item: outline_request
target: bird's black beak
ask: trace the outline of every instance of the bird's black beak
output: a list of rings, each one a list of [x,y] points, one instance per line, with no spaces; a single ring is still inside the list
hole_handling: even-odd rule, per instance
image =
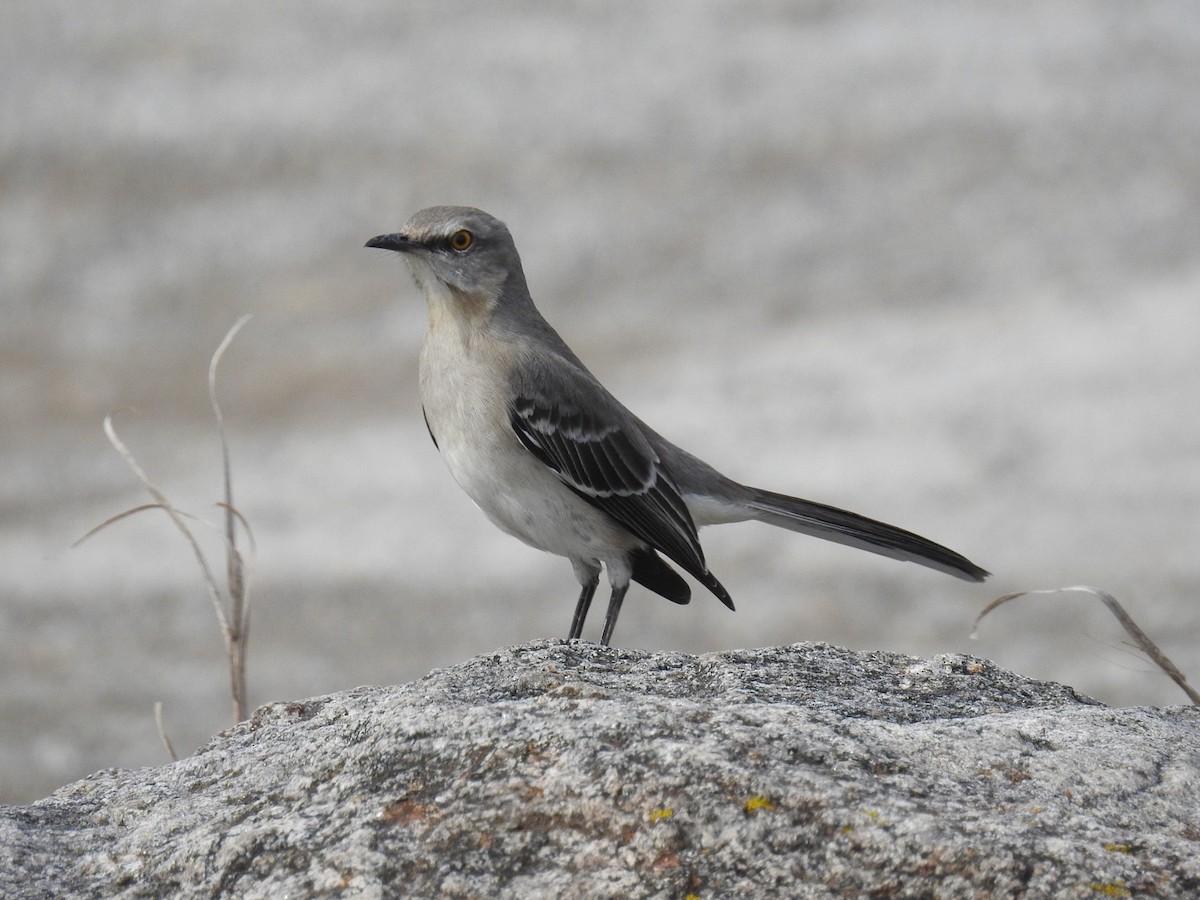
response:
[[[416,247],[418,244],[400,232],[376,236],[365,243],[364,247],[389,250],[400,252],[406,252]]]

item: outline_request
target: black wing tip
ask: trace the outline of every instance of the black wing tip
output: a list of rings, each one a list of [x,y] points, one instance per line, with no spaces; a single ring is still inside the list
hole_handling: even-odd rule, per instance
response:
[[[646,546],[634,551],[630,558],[633,580],[654,592],[675,603],[683,605],[689,603],[691,598],[691,590],[687,583],[679,573],[651,547]],[[734,602],[726,589],[706,568],[703,572],[694,573],[698,580],[724,604],[731,611],[735,610]]]
[[[685,580],[651,548],[647,546],[634,551],[630,558],[633,580],[672,602],[682,605],[689,604],[691,597],[691,589]]]
[[[735,611],[734,603],[731,596],[721,583],[710,572],[706,570],[700,580],[729,610]]]

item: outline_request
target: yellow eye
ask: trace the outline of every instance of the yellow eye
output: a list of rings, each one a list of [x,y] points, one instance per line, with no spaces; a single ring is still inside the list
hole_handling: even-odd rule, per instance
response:
[[[450,246],[457,252],[464,252],[472,246],[473,242],[473,234],[469,231],[464,229],[456,232],[449,239]]]

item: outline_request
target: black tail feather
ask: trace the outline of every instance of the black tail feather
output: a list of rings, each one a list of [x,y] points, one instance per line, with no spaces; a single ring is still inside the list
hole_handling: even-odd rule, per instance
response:
[[[973,582],[983,581],[990,573],[956,552],[911,532],[835,507],[754,488],[747,488],[751,496],[749,503],[759,519],[775,525],[901,560],[914,562]]]

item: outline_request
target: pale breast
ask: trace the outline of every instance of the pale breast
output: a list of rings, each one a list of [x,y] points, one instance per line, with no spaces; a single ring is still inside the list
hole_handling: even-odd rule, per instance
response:
[[[454,479],[496,526],[536,548],[568,557],[603,560],[618,557],[640,542],[561,483],[556,474],[533,456],[519,442],[509,423],[507,378],[517,356],[512,345],[489,336],[484,329],[467,328],[453,316],[432,316],[420,358],[420,392],[425,414],[440,451]]]

